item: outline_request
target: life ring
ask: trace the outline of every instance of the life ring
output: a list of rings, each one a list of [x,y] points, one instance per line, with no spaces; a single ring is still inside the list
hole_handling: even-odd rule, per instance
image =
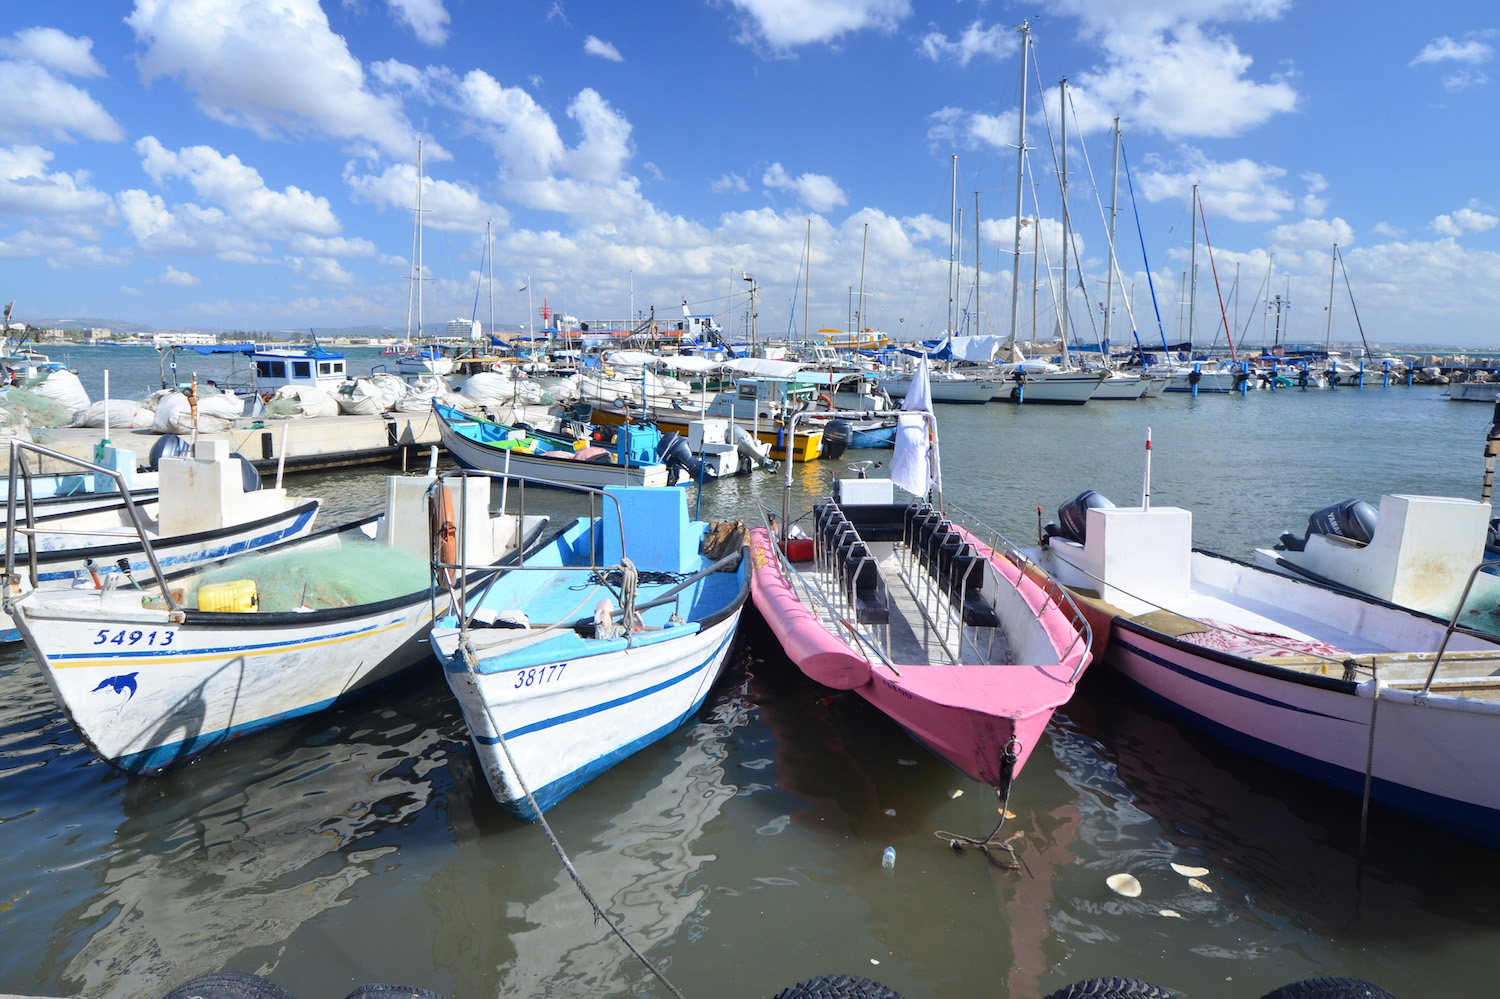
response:
[[[831,412],[836,408],[833,400],[831,396],[825,393],[817,395],[816,401],[823,404],[826,409]]]
[[[451,489],[439,482],[432,489],[429,495],[429,519],[433,565],[439,584],[450,591],[456,588],[462,570],[454,568],[459,562],[458,534]],[[439,565],[449,567],[437,572]]]

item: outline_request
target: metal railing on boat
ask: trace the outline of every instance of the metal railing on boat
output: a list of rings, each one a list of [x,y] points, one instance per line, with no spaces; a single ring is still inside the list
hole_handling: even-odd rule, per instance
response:
[[[79,467],[96,475],[105,476],[112,480],[123,501],[123,507],[150,566],[152,573],[170,612],[179,614],[181,609],[173,594],[148,536],[143,516],[120,471],[28,441],[19,440],[13,437],[10,442],[10,457],[7,506],[4,598],[7,603],[16,598],[19,579],[16,574],[17,537],[27,537],[26,556],[32,588],[39,584],[39,564],[36,540],[38,534],[100,536],[102,532],[49,527],[44,531],[37,528],[32,483],[35,474],[26,458],[27,454]],[[23,491],[24,525],[17,524],[18,494]]]

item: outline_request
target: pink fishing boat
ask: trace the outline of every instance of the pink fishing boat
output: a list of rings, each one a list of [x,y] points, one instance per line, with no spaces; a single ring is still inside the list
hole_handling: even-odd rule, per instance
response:
[[[970,777],[994,787],[1003,802],[1056,708],[1068,701],[1091,658],[1089,625],[1069,595],[991,530],[942,500],[927,464],[936,460],[936,437],[930,412],[903,413],[891,478],[836,478],[830,501],[813,506],[810,537],[792,538],[786,500],[779,525],[752,530],[752,598],[789,656],[809,678],[835,689],[851,690],[888,715],[940,758]],[[930,453],[919,454],[915,480],[909,441]],[[897,500],[896,483],[913,496]],[[920,499],[932,491],[937,502]]]

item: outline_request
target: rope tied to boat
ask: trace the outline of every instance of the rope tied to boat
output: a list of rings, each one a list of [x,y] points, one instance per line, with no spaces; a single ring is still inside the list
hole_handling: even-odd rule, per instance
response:
[[[1010,869],[1019,869],[1021,865],[1010,843],[1019,833],[1002,842],[995,842],[1009,815],[1008,804],[1023,745],[1013,734],[1002,748],[1000,754],[1000,781],[994,788],[998,802],[999,817],[996,825],[990,834],[982,840],[937,829],[933,835],[943,840],[957,853],[962,853],[965,845],[978,847],[992,864]],[[1003,864],[989,852],[992,847],[1002,849],[1010,855],[1011,861]]]
[[[635,630],[638,575],[635,565],[629,558],[622,555],[621,559],[622,577],[621,585],[623,625],[628,649],[632,646]]]
[[[531,810],[536,822],[540,825],[567,873],[591,908],[595,924],[602,921],[651,974],[677,999],[686,999],[683,993],[669,981],[661,971],[630,941],[598,903],[583,881],[534,798],[530,789],[522,776],[487,701],[483,704],[497,743],[505,755],[506,761]],[[472,650],[465,650],[466,658],[472,657]]]
[[[1373,758],[1375,749],[1376,729],[1376,721],[1381,692],[1376,659],[1372,656],[1371,668],[1372,674],[1372,687],[1371,710],[1367,746],[1367,754],[1361,803],[1360,827],[1358,855],[1362,866],[1367,840],[1367,827],[1373,780]]]

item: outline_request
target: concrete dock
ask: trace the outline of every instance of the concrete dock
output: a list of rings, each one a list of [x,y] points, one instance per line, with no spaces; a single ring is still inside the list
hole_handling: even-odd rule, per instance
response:
[[[420,413],[390,413],[377,416],[345,416],[283,420],[241,419],[228,432],[199,435],[201,439],[226,439],[232,452],[240,453],[263,471],[274,470],[284,457],[286,470],[304,471],[369,464],[425,464],[427,451],[441,444],[436,416],[429,411]],[[103,432],[96,428],[33,428],[29,433],[37,444],[78,458],[91,459]],[[152,448],[162,436],[148,430],[113,429],[108,434],[115,447],[134,449],[139,465],[146,466]],[[34,471],[45,472],[69,471],[62,463],[44,462]]]

